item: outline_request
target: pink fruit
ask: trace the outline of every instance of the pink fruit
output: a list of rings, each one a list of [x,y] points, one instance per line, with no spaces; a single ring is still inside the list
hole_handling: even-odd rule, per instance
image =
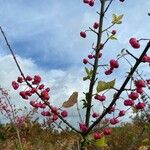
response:
[[[46,116],[50,116],[51,115],[49,111],[43,111],[42,110],[41,115]]]
[[[99,27],[99,23],[97,22],[95,22],[93,26],[94,29],[98,29]]]
[[[86,38],[86,33],[82,31],[81,30],[80,35],[82,38]]]
[[[91,54],[87,56],[89,57],[87,58],[92,59],[93,57],[93,55]]]
[[[32,77],[28,75],[28,77],[27,75],[25,79],[28,81],[31,81],[32,79]]]
[[[41,92],[41,95],[42,99],[47,100],[51,99],[50,98],[49,93],[45,90]]]
[[[138,40],[135,38],[131,38],[129,41],[129,42],[133,48],[137,49],[140,48],[140,44]]]
[[[39,85],[39,90],[42,90],[44,88],[44,84],[40,84],[42,85]]]
[[[23,78],[22,77],[18,77],[17,81],[18,83],[22,83],[23,82]]]
[[[68,112],[64,110],[64,111],[61,112],[62,117],[64,117],[64,118],[68,116]]]
[[[123,110],[122,109],[119,113],[119,115],[120,117],[125,115],[125,111]]]
[[[119,124],[119,120],[116,118],[112,118],[111,120],[110,118],[110,123],[113,125],[117,124],[118,122]]]
[[[128,99],[124,101],[124,105],[127,106],[133,106],[134,105],[134,101],[130,99]]]
[[[83,132],[87,132],[88,128],[84,123],[79,123],[80,130]]]
[[[83,59],[83,63],[86,64],[88,63],[88,59]]]
[[[140,94],[142,94],[144,92],[142,88],[136,88],[136,92]]]
[[[112,32],[112,35],[114,35],[116,34],[116,30],[112,30],[111,34]]]
[[[89,4],[91,7],[94,6],[94,0],[90,0],[89,3]]]
[[[135,85],[137,88],[141,88],[145,87],[145,82],[142,80],[137,80],[136,82],[135,80]]]
[[[139,97],[139,94],[136,92],[131,92],[128,96],[130,99],[135,100]]]
[[[92,117],[95,118],[99,117],[99,114],[95,112],[93,112]]]
[[[143,102],[139,102],[136,106],[135,104],[136,109],[142,109],[147,105]]]
[[[112,72],[112,69],[107,70],[105,71],[105,75],[109,75],[112,74],[113,70]]]
[[[55,113],[52,118],[53,122],[54,121],[58,120],[58,117]]]
[[[100,132],[95,132],[94,135],[93,135],[95,140],[97,140],[101,138],[102,138],[102,134],[98,133]]]
[[[105,128],[103,131],[104,135],[110,135],[112,132],[113,131],[109,128]]]
[[[39,84],[41,81],[41,77],[39,75],[35,75],[34,78],[34,82],[33,80],[34,84]]]
[[[96,95],[94,98],[100,101],[105,101],[106,100],[106,96],[104,95]]]
[[[52,113],[57,114],[58,108],[56,107],[52,107],[51,110]]]
[[[14,90],[17,90],[19,88],[19,84],[15,81],[12,81],[12,88],[13,86]]]
[[[119,64],[117,60],[112,59],[111,61],[110,59],[110,66],[113,70],[113,68],[118,68],[119,66]]]

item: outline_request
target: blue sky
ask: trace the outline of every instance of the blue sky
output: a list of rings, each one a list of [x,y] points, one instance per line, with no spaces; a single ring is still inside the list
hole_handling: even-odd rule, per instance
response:
[[[17,55],[23,70],[27,73],[32,74],[38,73],[42,75],[43,79],[52,89],[52,101],[54,102],[59,99],[61,101],[55,102],[58,104],[68,98],[73,91],[81,91],[81,94],[88,89],[87,84],[82,82],[83,72],[83,68],[82,59],[88,55],[91,51],[91,44],[95,41],[95,37],[92,33],[88,33],[87,39],[82,39],[79,35],[80,31],[88,29],[88,27],[93,25],[93,22],[97,21],[98,17],[96,13],[98,7],[96,6],[92,8],[87,6],[82,3],[82,0],[31,0],[0,0],[0,23]],[[114,27],[113,29],[117,29],[117,33],[118,41],[111,41],[104,50],[104,54],[102,58],[102,62],[108,62],[112,58],[116,58],[116,56],[122,48],[127,48],[137,56],[142,50],[133,50],[128,43],[129,37],[146,38],[150,38],[150,18],[147,14],[150,10],[150,1],[136,0],[127,0],[123,3],[120,3],[119,0],[115,0],[109,11],[105,20],[106,28],[111,21],[111,17],[112,13],[120,14],[124,14],[123,23],[119,26]],[[3,39],[0,35],[0,77],[1,85],[9,89],[11,83],[19,74],[10,56]],[[118,86],[125,72],[128,67],[125,62],[121,62],[121,66],[109,79],[114,79],[115,76],[120,77]],[[19,98],[11,90],[11,95],[14,100]],[[13,101],[18,105],[22,105],[24,103]],[[144,47],[147,42],[142,42],[141,46]],[[11,73],[11,76],[7,73]]]
[[[82,40],[79,36],[80,30],[84,30],[88,28],[94,21],[98,19],[98,15],[95,13],[98,7],[91,8],[84,5],[81,0],[68,0],[65,2],[62,0],[56,1],[48,0],[42,1],[44,0],[26,0],[28,1],[20,0],[0,0],[1,9],[0,12],[0,24],[4,29],[13,47],[16,51],[16,53],[22,57],[29,58],[33,59],[38,66],[47,69],[67,69],[72,66],[81,66],[82,58],[86,56],[90,51],[91,45],[95,40],[93,35],[89,32],[89,38],[86,40]],[[120,3],[119,0],[115,0],[108,14],[116,13],[121,14],[125,14],[124,23],[120,26],[118,30],[118,34],[119,40],[109,47],[108,48],[114,49],[114,48],[118,50],[125,46],[127,46],[128,38],[133,35],[138,36],[144,35],[148,35],[148,31],[150,28],[148,25],[150,22],[150,18],[147,14],[150,8],[148,7],[150,3],[149,1],[144,2],[141,0],[136,1],[136,0],[131,1],[127,0],[123,3]],[[105,21],[108,23],[109,18]],[[0,45],[4,48],[4,44]],[[6,54],[9,51],[5,50]]]

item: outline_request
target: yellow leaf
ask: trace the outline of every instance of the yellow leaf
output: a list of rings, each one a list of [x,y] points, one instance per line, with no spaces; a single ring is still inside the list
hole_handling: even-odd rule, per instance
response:
[[[105,90],[113,88],[115,84],[115,79],[109,82],[101,81],[99,81],[97,87],[97,91],[98,93]]]
[[[104,136],[103,138],[96,140],[95,145],[99,148],[101,148],[107,146],[107,142]]]

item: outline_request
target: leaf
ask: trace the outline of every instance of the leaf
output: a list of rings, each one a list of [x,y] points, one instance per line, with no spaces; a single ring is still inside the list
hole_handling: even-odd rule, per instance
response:
[[[115,79],[109,82],[101,81],[98,82],[97,89],[97,93],[101,92],[102,91],[113,88],[115,84]]]
[[[104,136],[103,138],[96,140],[95,145],[97,146],[95,147],[101,148],[107,146],[107,142]]]
[[[112,17],[112,23],[116,23],[115,22],[117,18],[117,15],[115,14],[113,14]]]
[[[87,77],[83,77],[83,81],[85,81],[91,78],[88,76]]]
[[[89,76],[90,72],[86,66],[85,69],[85,70],[88,76]]]
[[[63,103],[62,107],[67,108],[72,107],[76,102],[77,104],[78,92],[72,92],[74,93],[70,96],[68,100]]]
[[[123,17],[124,15],[123,14],[118,16],[115,14],[113,14],[112,17],[112,23],[115,24],[121,24],[122,22]]]
[[[119,15],[117,19],[119,20],[123,20],[122,19],[124,15],[122,14],[123,15]]]
[[[112,40],[116,40],[118,39],[114,36],[116,35],[112,35],[108,38]]]

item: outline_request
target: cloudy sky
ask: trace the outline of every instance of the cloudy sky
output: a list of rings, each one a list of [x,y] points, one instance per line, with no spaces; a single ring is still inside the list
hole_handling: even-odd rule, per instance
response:
[[[82,97],[82,92],[85,92],[88,88],[86,83],[82,81],[84,74],[82,59],[88,55],[91,51],[91,46],[95,40],[95,36],[91,33],[88,34],[86,39],[81,39],[79,35],[80,31],[88,29],[88,27],[93,25],[93,22],[98,21],[98,16],[96,12],[98,9],[98,0],[97,1],[95,7],[92,8],[82,3],[82,0],[59,0],[55,1],[49,0],[0,0],[0,24],[5,32],[9,41],[15,52],[22,68],[25,74],[41,74],[44,82],[51,87],[52,102],[58,105],[62,103],[74,91],[80,91],[80,97]],[[126,48],[138,55],[142,51],[136,51],[132,49],[128,43],[129,37],[146,38],[150,38],[150,17],[147,15],[150,10],[150,1],[136,0],[131,1],[127,0],[123,3],[119,2],[119,0],[114,0],[114,2],[109,10],[105,19],[105,26],[108,27],[111,20],[112,13],[118,14],[124,14],[123,23],[119,26],[114,27],[117,31],[117,36],[118,40],[112,42],[105,48],[102,61],[108,63],[111,58],[116,58],[116,56],[122,48]],[[2,35],[0,35],[0,85],[10,90],[11,97],[16,105],[24,105],[20,99],[18,104],[16,93],[11,90],[11,81],[16,79],[19,74],[16,67],[3,39]],[[124,62],[120,62],[121,64],[120,70],[118,70],[109,78],[112,79],[116,76],[120,77],[119,82],[120,83],[122,77],[123,79],[122,72],[129,66],[124,64]],[[142,42],[141,47],[145,46],[146,42]]]

